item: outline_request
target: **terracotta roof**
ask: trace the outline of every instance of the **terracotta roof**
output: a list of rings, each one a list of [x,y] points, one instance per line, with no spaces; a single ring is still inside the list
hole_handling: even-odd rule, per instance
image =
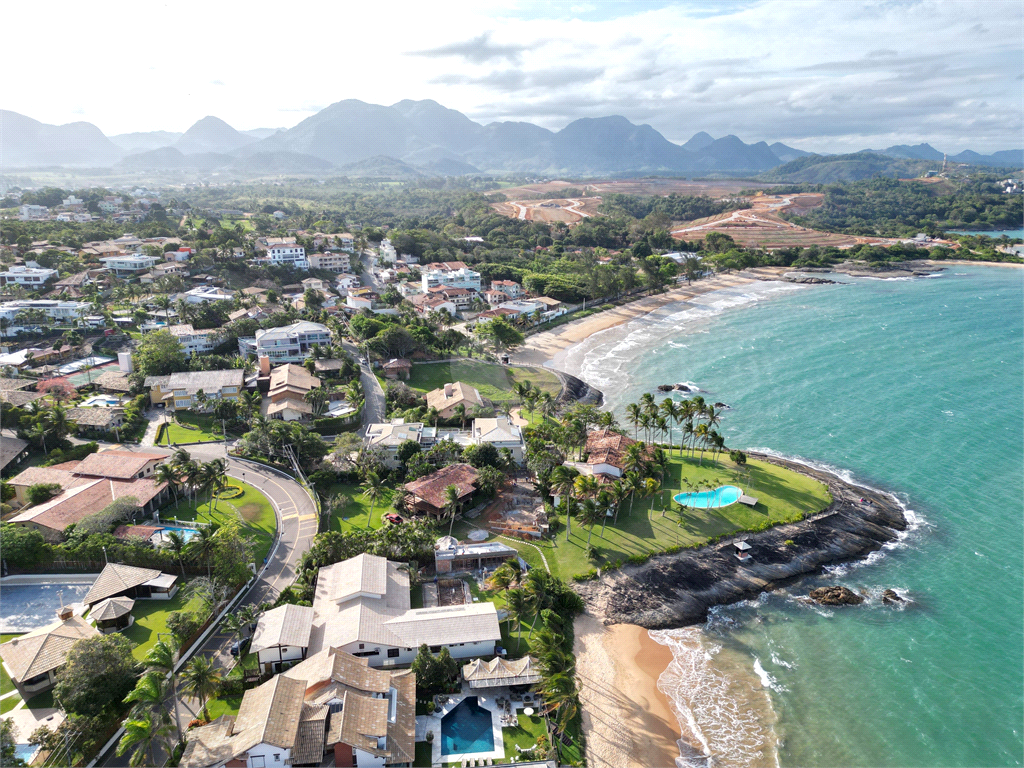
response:
[[[33,631],[0,645],[0,655],[12,678],[19,682],[58,668],[63,664],[72,645],[80,639],[100,635],[98,631],[77,615],[65,621],[61,621]]]
[[[130,589],[141,585],[160,576],[161,572],[155,569],[142,568],[116,563],[108,563],[101,572],[83,600],[84,605],[91,606],[109,597],[120,595]]]
[[[434,408],[440,412],[454,407],[461,403],[467,406],[483,404],[478,391],[474,388],[459,381],[450,384],[431,391],[426,394],[427,408]]]
[[[97,604],[90,610],[89,615],[90,620],[100,621],[111,620],[121,617],[130,613],[134,605],[135,600],[125,597],[112,597],[104,600]]]
[[[304,367],[293,364],[286,364],[276,368],[271,372],[269,385],[271,397],[278,388],[291,387],[303,392],[308,391],[321,385],[320,379],[307,371]]]
[[[474,484],[478,476],[477,470],[468,464],[459,463],[449,465],[418,480],[405,484],[406,490],[428,504],[439,510],[443,508],[446,502],[445,495],[445,489],[450,485],[455,485],[458,489],[460,499],[473,493],[476,489]]]
[[[14,485],[29,486],[42,483],[57,483],[66,489],[85,484],[89,481],[85,478],[77,478],[69,471],[62,466],[41,467],[37,466],[27,468],[7,481]],[[80,462],[74,462],[75,467]]]
[[[607,430],[602,430],[588,433],[585,450],[588,454],[587,465],[608,464],[621,470],[624,469],[624,462],[627,448],[637,441],[625,435]]]
[[[300,718],[299,726],[290,755],[292,765],[319,764],[323,761],[329,706],[322,704],[304,701]]]
[[[246,692],[240,707],[234,730],[236,734],[242,731],[251,730],[259,735],[255,743],[267,743],[284,748],[289,748],[294,745],[303,705],[305,686],[304,682],[278,676],[263,685]]]
[[[24,391],[22,390],[0,390],[0,401],[6,402],[14,406],[23,406],[35,401],[43,397],[42,393]]]
[[[90,475],[118,479],[126,479],[135,478],[143,469],[146,465],[155,460],[161,461],[167,458],[164,454],[160,454],[113,450],[108,450],[88,455],[76,468],[75,473],[81,475]]]
[[[272,647],[281,646],[308,647],[314,615],[313,607],[288,604],[268,611],[259,618],[250,649],[253,653]]]
[[[165,485],[149,479],[140,479],[128,481],[103,478],[74,477],[75,482],[65,487],[63,493],[42,504],[26,508],[9,521],[16,523],[28,522],[62,532],[68,525],[79,522],[86,517],[101,510],[117,499],[129,496],[135,498],[139,506],[143,506],[162,491]]]
[[[33,379],[15,378],[0,377],[0,391],[9,391],[25,389],[36,383]]]
[[[127,525],[121,525],[116,528],[113,535],[117,538],[140,537],[138,538],[148,539],[154,534],[165,529],[161,526]]]

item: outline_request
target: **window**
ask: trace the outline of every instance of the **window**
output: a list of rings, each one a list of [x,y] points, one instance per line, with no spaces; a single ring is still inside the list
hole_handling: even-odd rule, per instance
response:
[[[258,756],[254,756],[250,758],[250,764],[251,768],[265,768],[265,760],[264,756],[260,755]]]
[[[438,645],[436,646],[430,646],[430,652],[435,654],[440,652],[442,646]]]
[[[360,650],[364,649],[365,645],[362,643],[360,643],[358,647],[359,647]]]
[[[280,755],[279,753],[275,753],[274,756],[274,761],[276,762],[280,762]]]
[[[388,658],[395,658],[399,657],[400,653],[400,648],[389,648],[387,654]]]

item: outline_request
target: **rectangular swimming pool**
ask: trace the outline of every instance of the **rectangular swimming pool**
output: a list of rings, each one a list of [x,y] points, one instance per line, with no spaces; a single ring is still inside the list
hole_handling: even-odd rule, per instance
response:
[[[0,632],[6,633],[30,631],[54,623],[62,603],[73,607],[77,615],[81,615],[84,608],[81,602],[96,578],[95,574],[80,576],[69,576],[59,581],[36,583],[5,582],[2,586],[2,599],[0,603]]]

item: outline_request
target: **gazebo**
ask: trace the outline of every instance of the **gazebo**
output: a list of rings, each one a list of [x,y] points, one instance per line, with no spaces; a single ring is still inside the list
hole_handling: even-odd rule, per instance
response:
[[[127,597],[110,597],[96,604],[90,612],[89,617],[99,631],[106,634],[122,630],[130,626],[134,622],[131,613],[135,601]]]
[[[543,678],[536,666],[536,660],[529,656],[520,659],[511,661],[498,657],[486,662],[479,659],[474,660],[462,668],[462,676],[469,684],[471,689],[528,685],[539,683]]]

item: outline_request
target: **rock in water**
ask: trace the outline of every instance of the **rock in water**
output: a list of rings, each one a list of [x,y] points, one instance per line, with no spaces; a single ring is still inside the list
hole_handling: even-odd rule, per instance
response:
[[[883,592],[882,597],[883,604],[901,603],[905,601],[892,589],[888,589]]]
[[[656,388],[661,392],[668,392],[673,390],[673,386],[671,385],[660,385]]]
[[[830,586],[815,589],[810,592],[809,597],[817,603],[825,605],[856,605],[864,602],[865,598],[855,593],[843,586]]]

